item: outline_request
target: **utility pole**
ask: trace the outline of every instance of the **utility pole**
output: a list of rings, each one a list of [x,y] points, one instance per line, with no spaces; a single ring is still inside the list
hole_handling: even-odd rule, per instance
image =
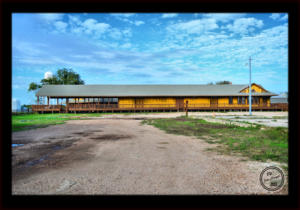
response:
[[[249,58],[249,113],[250,117],[252,114],[251,110],[252,108],[251,93],[252,92],[251,85],[251,55]]]

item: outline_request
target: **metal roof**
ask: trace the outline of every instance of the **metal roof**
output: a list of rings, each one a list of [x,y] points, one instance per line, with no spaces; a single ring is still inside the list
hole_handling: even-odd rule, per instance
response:
[[[241,90],[248,86],[246,85],[44,85],[36,94],[36,96],[64,97],[120,97],[130,97],[134,96],[137,97],[162,96],[247,96],[247,93],[240,93]],[[268,96],[277,95],[270,92],[265,93],[254,93],[251,95],[261,95]]]
[[[271,98],[270,102],[273,103],[288,103],[288,98],[286,97],[271,97]]]

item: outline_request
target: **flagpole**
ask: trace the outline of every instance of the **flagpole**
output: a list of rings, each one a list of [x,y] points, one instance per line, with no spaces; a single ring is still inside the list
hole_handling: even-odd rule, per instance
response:
[[[251,94],[252,90],[251,85],[251,55],[249,58],[249,114],[251,117],[252,113],[251,111],[252,107]]]

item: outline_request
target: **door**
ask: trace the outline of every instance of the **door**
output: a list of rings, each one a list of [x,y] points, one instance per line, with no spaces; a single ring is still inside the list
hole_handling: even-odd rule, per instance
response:
[[[143,108],[143,99],[135,99],[135,107],[138,108]]]
[[[267,106],[267,97],[263,97],[263,106]]]
[[[179,111],[184,111],[184,99],[182,98],[177,98],[176,101],[177,109],[178,107]]]
[[[212,97],[210,100],[210,106],[213,107],[218,107],[218,98],[216,97]]]

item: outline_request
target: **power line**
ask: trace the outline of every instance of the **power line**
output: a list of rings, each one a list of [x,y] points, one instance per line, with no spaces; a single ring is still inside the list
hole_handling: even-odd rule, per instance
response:
[[[250,55],[249,60],[249,115],[252,115],[252,106],[251,95],[252,91],[251,84],[251,60],[252,60]]]

